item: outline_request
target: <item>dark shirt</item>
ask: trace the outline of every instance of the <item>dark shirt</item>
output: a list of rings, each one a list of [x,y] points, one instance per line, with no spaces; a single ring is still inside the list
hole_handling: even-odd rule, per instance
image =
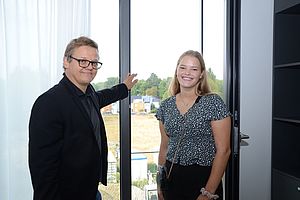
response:
[[[93,101],[92,96],[94,92],[91,87],[90,85],[89,85],[86,91],[86,93],[84,93],[80,90],[77,88],[78,89],[76,92],[80,99],[87,113],[90,118],[93,125],[94,131],[95,136],[99,146],[100,154],[101,152],[101,144],[100,131],[100,127],[99,116],[98,112],[100,112],[100,108],[101,107],[97,106],[96,102]]]
[[[100,157],[101,155],[101,133],[99,117],[100,111],[100,106],[98,105],[96,100],[92,100],[95,98],[97,98],[95,92],[90,84],[87,88],[86,91],[86,93],[84,93],[72,83],[71,83],[77,96],[80,98],[81,102],[87,113],[87,114],[91,120],[92,124],[93,124],[94,134],[97,141],[100,153]],[[100,176],[102,173],[100,169],[100,171]],[[100,178],[101,180],[101,175]]]

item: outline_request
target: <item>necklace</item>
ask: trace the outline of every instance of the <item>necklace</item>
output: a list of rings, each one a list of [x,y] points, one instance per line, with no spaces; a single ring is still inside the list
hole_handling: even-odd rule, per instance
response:
[[[184,101],[182,96],[180,95],[182,94],[179,94],[180,98],[180,102],[183,106],[188,107],[194,102],[194,100],[187,102]]]
[[[182,100],[184,99],[181,99],[181,103],[186,107],[187,107],[191,104],[189,103],[187,103]]]

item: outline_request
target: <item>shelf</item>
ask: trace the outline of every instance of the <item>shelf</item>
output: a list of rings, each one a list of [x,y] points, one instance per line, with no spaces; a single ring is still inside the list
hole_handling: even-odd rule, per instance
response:
[[[282,118],[278,117],[274,117],[273,119],[278,121],[287,122],[293,123],[300,124],[300,120],[294,119]]]
[[[273,117],[272,130],[272,167],[278,169],[287,173],[296,175],[300,175],[300,158],[299,154],[300,150],[300,125],[299,120],[295,121],[298,123],[294,123],[295,120],[288,119],[284,118],[277,118]]]
[[[288,63],[284,64],[274,65],[275,70],[277,67],[277,69],[280,68],[295,68],[299,67],[300,69],[300,62],[296,62],[292,63]]]
[[[277,68],[273,71],[273,116],[276,117],[289,119],[296,120],[300,120],[300,105],[299,107],[300,97],[299,89],[300,81],[300,67],[292,67],[290,68],[283,67]]]
[[[299,27],[300,21],[300,15],[275,14],[274,19],[274,62],[275,66],[284,64],[289,63],[298,63],[300,62],[300,58],[299,54],[300,50],[300,25]]]
[[[300,198],[300,179],[295,177],[292,175],[288,173],[283,172],[280,170],[273,169],[272,172],[272,194],[271,196],[272,200],[295,199],[299,200]]]
[[[295,14],[293,13],[299,14],[300,12],[300,1],[298,0],[275,0],[275,13],[280,13]]]
[[[273,92],[272,99],[273,99],[272,120],[272,177],[271,196],[272,200],[293,199],[300,199],[300,105],[300,95],[299,91],[300,79],[300,6],[300,0],[274,0],[274,23],[273,46]]]
[[[300,181],[300,172],[298,167],[298,169],[294,168],[287,169],[281,170],[274,168],[273,171],[275,171],[275,172],[280,174],[294,179]]]

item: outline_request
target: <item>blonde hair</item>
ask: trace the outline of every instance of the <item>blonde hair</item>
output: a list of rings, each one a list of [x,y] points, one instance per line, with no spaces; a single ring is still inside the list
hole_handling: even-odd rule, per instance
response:
[[[68,62],[72,61],[71,60],[70,55],[71,57],[74,51],[74,50],[82,46],[89,46],[95,48],[98,52],[98,44],[96,42],[89,38],[85,36],[82,36],[71,40],[67,46],[65,50],[64,57],[67,58]]]
[[[177,78],[177,69],[184,56],[190,56],[194,57],[198,59],[200,64],[202,74],[198,83],[197,84],[196,94],[199,95],[205,95],[211,93],[211,90],[208,82],[207,73],[205,66],[204,60],[201,54],[197,51],[192,50],[188,50],[181,55],[178,60],[177,63],[173,79],[172,80],[169,88],[169,92],[172,96],[177,94],[180,93],[180,86],[179,82]]]

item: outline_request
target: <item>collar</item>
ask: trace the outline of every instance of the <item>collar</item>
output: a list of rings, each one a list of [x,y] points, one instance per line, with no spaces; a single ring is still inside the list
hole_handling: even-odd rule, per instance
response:
[[[92,88],[92,85],[90,84],[87,86],[86,93],[82,92],[76,85],[71,82],[65,74],[64,72],[63,74],[64,77],[63,77],[62,81],[66,83],[72,91],[72,93],[76,94],[78,97],[87,96],[91,96],[94,91]]]

